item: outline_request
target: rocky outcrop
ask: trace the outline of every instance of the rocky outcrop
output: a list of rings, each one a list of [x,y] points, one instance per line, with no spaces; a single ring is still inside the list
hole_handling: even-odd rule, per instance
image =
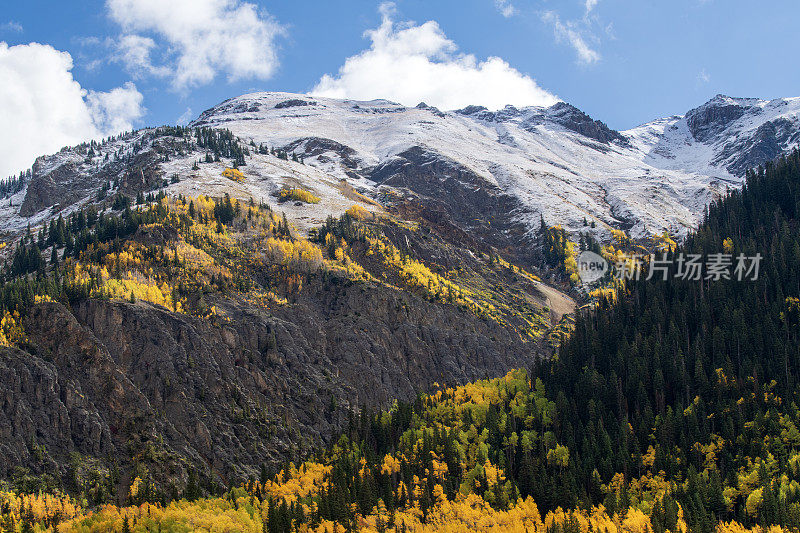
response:
[[[627,139],[617,131],[610,128],[603,122],[592,118],[577,108],[564,102],[559,102],[547,109],[546,114],[548,119],[584,136],[606,144],[614,141],[626,145],[628,144]]]
[[[523,207],[517,199],[504,193],[497,187],[463,165],[421,147],[412,147],[386,162],[372,169],[367,176],[376,183],[414,192],[410,198],[389,207],[399,210],[402,216],[422,217],[433,226],[455,226],[472,240],[481,241],[485,247],[491,246],[508,253],[510,257],[527,265],[533,264],[535,254],[532,241],[528,237],[528,229],[520,223],[518,215]]]
[[[547,123],[557,124],[567,129],[604,144],[614,141],[622,145],[628,146],[628,140],[617,131],[610,128],[601,121],[593,119],[576,107],[564,102],[559,102],[547,108],[529,108],[522,110],[510,105],[498,111],[490,111],[484,106],[471,105],[456,111],[456,113],[484,121],[500,123],[517,119],[521,119],[521,126],[529,131],[533,131],[536,126]]]
[[[32,177],[27,189],[26,194],[20,209],[20,215],[25,216],[31,216],[48,207],[62,205],[70,205],[85,195],[85,187],[74,187],[78,182],[81,175],[79,162],[71,160],[52,169],[45,169],[43,163],[44,158],[38,158],[32,168]]]
[[[735,175],[744,175],[748,169],[753,169],[768,162],[776,160],[781,154],[785,153],[787,147],[797,145],[800,141],[800,130],[797,123],[784,118],[780,118],[763,124],[757,128],[753,135],[742,140],[736,139],[726,144],[716,159],[718,163],[725,165],[728,171]]]
[[[81,147],[66,149],[54,155],[38,158],[32,167],[31,178],[20,211],[20,216],[29,217],[49,207],[53,207],[58,210],[71,206],[87,198],[96,199],[98,190],[105,184],[113,182],[118,184],[120,192],[133,196],[142,191],[150,190],[162,184],[163,172],[158,165],[162,158],[163,147],[157,141],[153,145],[124,159],[100,162],[98,157],[93,159],[81,153]]]
[[[59,304],[42,304],[34,307],[25,318],[24,327],[31,333],[31,340],[25,351],[14,348],[0,349],[0,409],[3,422],[0,426],[1,441],[0,446],[0,476],[7,477],[15,467],[23,466],[34,470],[59,474],[70,453],[111,460],[120,452],[125,450],[131,436],[146,440],[154,437],[161,431],[147,399],[127,378],[105,348],[92,333],[79,323],[69,310]]]
[[[725,130],[728,125],[742,117],[750,109],[748,105],[749,99],[733,99],[720,94],[713,99],[699,107],[689,111],[685,116],[687,125],[695,140],[702,142],[706,142]]]
[[[312,102],[300,99],[288,99],[290,100],[285,100],[276,104],[274,109],[282,109],[292,107],[296,107],[312,105],[314,104],[313,100]]]
[[[359,160],[354,150],[351,148],[331,139],[316,137],[306,137],[294,141],[282,147],[282,150],[291,153],[298,151],[302,152],[305,157],[323,157],[323,162],[326,155],[336,157],[343,167],[350,170],[359,168]]]

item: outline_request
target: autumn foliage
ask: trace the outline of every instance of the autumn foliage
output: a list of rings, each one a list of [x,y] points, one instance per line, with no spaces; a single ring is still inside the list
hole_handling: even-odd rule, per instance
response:
[[[322,199],[309,191],[298,187],[291,187],[289,188],[285,188],[280,191],[278,196],[280,201],[297,201],[312,204],[318,204]]]
[[[234,168],[227,168],[222,172],[222,176],[232,180],[236,182],[240,182],[240,183],[245,181],[245,177],[243,173],[239,170]]]

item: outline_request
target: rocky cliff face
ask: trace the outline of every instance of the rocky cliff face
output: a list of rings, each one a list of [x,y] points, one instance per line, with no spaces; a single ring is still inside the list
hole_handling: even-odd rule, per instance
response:
[[[526,225],[519,222],[518,214],[526,208],[515,198],[506,194],[497,186],[487,182],[469,168],[422,148],[414,147],[405,151],[388,161],[371,169],[368,175],[369,179],[379,184],[410,193],[406,198],[390,207],[403,211],[405,216],[410,216],[407,203],[414,203],[419,217],[438,225],[446,224],[458,228],[462,245],[473,240],[486,250],[492,247],[506,250],[509,256],[526,265],[533,264],[535,253],[534,242]]]
[[[709,101],[685,114],[649,123],[624,133],[628,136],[638,149],[647,152],[646,160],[655,166],[674,168],[695,166],[696,171],[714,175],[731,185],[738,184],[747,171],[787,153],[797,146],[800,141],[800,99],[794,98],[767,100],[752,98],[736,98],[718,94]]]
[[[516,341],[504,328],[448,306],[433,303],[406,293],[338,281],[309,287],[300,301],[272,315],[246,302],[227,302],[228,321],[215,322],[176,314],[150,304],[90,299],[71,309],[57,303],[36,304],[23,319],[29,341],[24,349],[0,349],[0,436],[0,477],[12,477],[22,464],[36,474],[49,473],[69,485],[75,474],[76,456],[106,471],[117,468],[123,484],[133,472],[148,471],[154,479],[169,480],[182,487],[190,468],[199,470],[203,478],[231,481],[255,474],[260,466],[298,457],[326,441],[347,422],[349,409],[384,406],[395,398],[408,399],[434,382],[461,383],[529,364],[539,354],[535,344]]]
[[[719,95],[702,106],[689,111],[685,117],[689,130],[695,139],[702,142],[711,140],[718,136],[728,127],[746,113],[752,104],[758,103],[757,99],[732,99]]]
[[[154,418],[148,400],[127,377],[104,345],[61,304],[43,304],[33,307],[24,319],[24,324],[30,333],[30,341],[23,350],[12,348],[0,348],[0,387],[2,391],[2,435],[0,475],[8,478],[18,467],[26,467],[37,473],[62,474],[61,466],[67,463],[71,452],[112,462],[127,445],[127,438],[135,434],[142,439],[154,439],[161,428]]]

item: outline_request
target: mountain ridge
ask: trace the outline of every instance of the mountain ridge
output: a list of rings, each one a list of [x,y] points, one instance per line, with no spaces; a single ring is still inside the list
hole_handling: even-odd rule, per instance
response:
[[[536,235],[543,219],[549,226],[560,225],[577,241],[579,233],[588,233],[599,242],[610,242],[612,230],[623,230],[636,240],[666,232],[679,239],[695,226],[706,205],[730,188],[740,187],[746,169],[770,161],[800,143],[800,97],[766,100],[719,95],[682,115],[659,119],[625,131],[616,131],[564,101],[549,107],[507,107],[493,112],[477,105],[446,112],[424,104],[408,107],[386,100],[340,100],[283,92],[267,92],[233,97],[205,111],[189,126],[231,131],[248,155],[237,156],[245,178],[239,183],[220,177],[232,158],[161,134],[158,129],[139,130],[98,143],[87,143],[38,158],[27,178],[15,181],[17,189],[0,206],[0,232],[18,237],[29,224],[34,227],[86,205],[121,193],[132,196],[159,186],[168,194],[207,194],[262,199],[276,196],[281,188],[301,186],[322,199],[318,205],[282,204],[282,209],[298,228],[306,232],[362,200],[427,216],[431,213],[486,245],[509,251],[517,262],[536,265]],[[286,153],[284,161],[260,152],[264,149]]]
[[[573,232],[581,230],[583,218],[595,219],[600,226],[631,228],[635,237],[665,231],[681,235],[695,225],[704,205],[730,187],[740,184],[745,168],[757,166],[798,145],[799,99],[758,100],[718,97],[686,113],[618,133],[564,101],[549,107],[506,108],[493,112],[479,106],[444,112],[428,106],[411,108],[384,100],[360,102],[286,93],[254,93],[229,100],[202,113],[191,125],[227,127],[239,136],[282,146],[300,137],[299,128],[313,131],[315,136],[332,139],[358,154],[361,176],[369,178],[370,169],[393,158],[414,145],[428,149],[480,176],[486,183],[519,200],[517,220],[535,230],[541,213],[549,223],[562,224]],[[772,143],[763,138],[765,129],[777,126],[783,136]],[[730,107],[738,115],[727,122],[714,115]],[[286,100],[304,101],[307,105],[274,108]],[[328,173],[341,173],[341,169],[325,160]],[[751,124],[729,124],[743,118],[754,119]]]

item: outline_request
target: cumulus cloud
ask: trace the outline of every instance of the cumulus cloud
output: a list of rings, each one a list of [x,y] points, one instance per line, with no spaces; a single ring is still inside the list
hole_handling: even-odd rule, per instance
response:
[[[255,4],[234,0],[105,0],[110,18],[121,26],[124,33],[118,40],[116,59],[122,62],[136,76],[153,75],[171,78],[173,88],[180,90],[209,83],[222,71],[231,81],[248,78],[267,79],[273,74],[278,65],[275,40],[284,33],[284,29],[268,14],[260,12]],[[155,50],[163,51],[156,64],[152,56]]]
[[[553,11],[547,11],[542,16],[542,20],[552,26],[557,42],[567,42],[574,50],[577,54],[579,62],[585,64],[592,64],[598,62],[601,58],[601,54],[591,47],[587,42],[588,38],[584,33],[581,23],[574,21],[570,21],[562,22],[558,14]]]
[[[4,178],[30,167],[36,156],[54,152],[64,146],[76,144],[86,140],[107,136],[133,127],[133,122],[143,115],[142,96],[131,82],[107,92],[86,91],[72,76],[73,61],[70,54],[39,43],[12,46],[0,41],[0,78],[8,82],[0,84],[0,116],[4,117],[6,127],[0,130],[0,177]]]
[[[498,109],[510,104],[519,106],[532,105],[551,105],[558,101],[557,97],[543,89],[530,77],[519,72],[498,56],[479,61],[473,55],[460,53],[456,44],[449,40],[434,20],[418,25],[411,23],[394,24],[394,4],[382,4],[382,23],[378,28],[364,33],[371,43],[369,48],[347,59],[336,76],[324,75],[311,91],[313,95],[364,100],[383,98],[411,105],[422,102],[445,109],[457,109],[472,104]]]
[[[102,136],[132,129],[132,120],[141,118],[143,111],[142,105],[143,97],[132,82],[127,82],[121,87],[115,88],[107,92],[89,91],[85,98],[87,108],[97,130]]]

